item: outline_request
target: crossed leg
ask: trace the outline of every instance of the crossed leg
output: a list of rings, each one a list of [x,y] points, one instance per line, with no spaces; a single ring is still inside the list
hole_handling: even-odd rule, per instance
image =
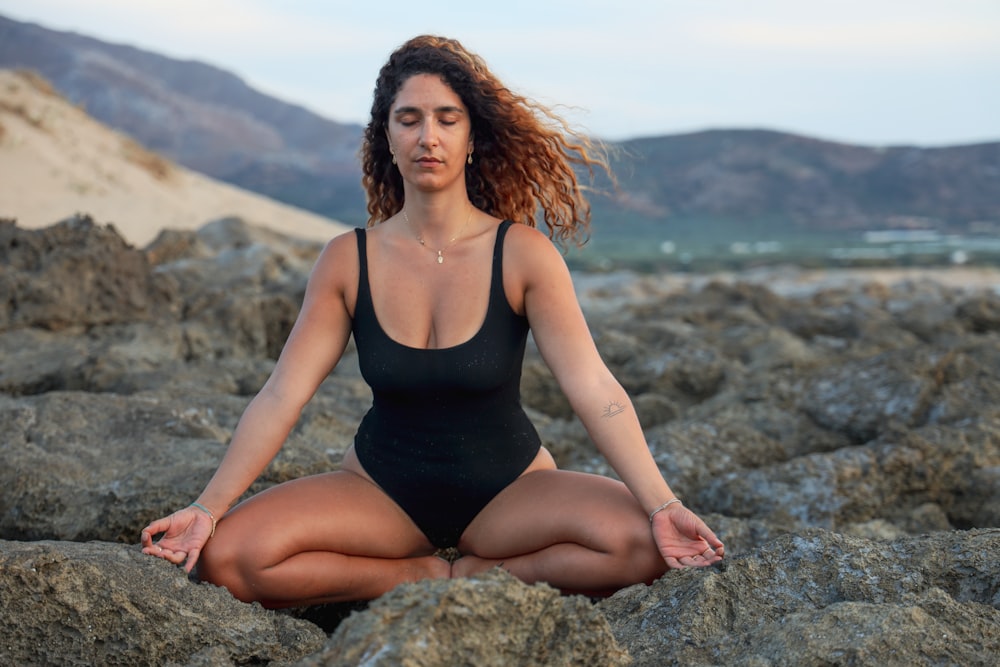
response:
[[[656,579],[666,571],[667,567],[653,540],[647,515],[622,482],[596,475],[562,470],[539,470],[523,475],[498,495],[465,530],[458,549],[464,555],[452,565],[452,576],[466,576],[500,565],[522,580],[531,583],[543,581],[566,592],[581,592],[594,595],[609,594],[622,587]]]
[[[200,578],[228,589],[237,599],[260,602],[268,607],[299,606],[349,600],[374,599],[400,583],[426,578],[449,578],[450,563],[433,555],[436,551],[405,513],[372,483],[351,472],[339,471],[304,477],[272,487],[236,506],[219,521],[214,537],[207,543],[197,566]]]
[[[223,518],[199,559],[198,572],[202,579],[224,587],[242,601],[259,601],[268,607],[299,606],[349,600],[374,599],[401,583],[421,579],[471,575],[499,565],[527,583],[542,581],[565,591],[601,595],[661,576],[668,569],[652,540],[648,519],[625,485],[607,477],[545,468],[524,474],[498,495],[465,530],[457,550],[464,555],[452,564],[434,555],[436,550],[406,514],[374,484],[353,472],[340,471],[304,477],[268,489],[238,505]]]

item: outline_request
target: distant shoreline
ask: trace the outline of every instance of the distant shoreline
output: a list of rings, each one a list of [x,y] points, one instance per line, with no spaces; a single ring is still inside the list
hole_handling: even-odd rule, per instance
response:
[[[650,273],[622,270],[605,273],[582,270],[573,272],[578,291],[582,294],[612,293],[659,293],[697,289],[714,282],[729,284],[741,283],[761,285],[782,296],[804,296],[826,289],[851,288],[873,283],[888,286],[928,281],[950,288],[970,292],[991,291],[1000,295],[1000,267],[974,267],[966,266],[921,268],[901,267],[805,269],[789,266],[777,266],[736,271],[693,273],[666,271],[658,273]]]

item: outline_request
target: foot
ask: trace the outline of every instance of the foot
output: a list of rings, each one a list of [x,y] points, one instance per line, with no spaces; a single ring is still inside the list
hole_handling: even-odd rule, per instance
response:
[[[469,577],[488,570],[494,567],[502,565],[504,561],[492,559],[486,559],[470,555],[465,555],[455,561],[451,564],[451,578]]]
[[[453,577],[453,564],[449,561],[439,556],[430,556],[428,564],[429,568],[427,578],[438,579],[449,579]]]

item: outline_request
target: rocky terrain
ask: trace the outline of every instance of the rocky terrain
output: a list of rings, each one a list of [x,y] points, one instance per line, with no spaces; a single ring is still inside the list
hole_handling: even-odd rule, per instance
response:
[[[635,398],[655,458],[678,493],[704,516],[727,543],[727,560],[717,568],[669,573],[650,586],[635,586],[598,601],[522,584],[500,570],[473,580],[423,582],[399,587],[374,602],[275,612],[237,601],[223,589],[189,580],[179,568],[139,553],[138,532],[147,521],[192,501],[214,470],[243,407],[265,379],[296,315],[307,274],[320,246],[224,218],[194,231],[166,231],[141,250],[127,243],[111,228],[79,216],[38,231],[0,222],[0,567],[0,664],[73,665],[620,665],[990,665],[1000,657],[1000,273],[960,286],[928,280],[795,284],[795,280],[613,275],[578,275],[578,289],[601,352]],[[351,351],[319,390],[277,458],[256,483],[254,491],[297,476],[336,468],[369,399]],[[571,413],[534,350],[529,350],[523,382],[524,401],[546,444],[564,467],[612,475]]]

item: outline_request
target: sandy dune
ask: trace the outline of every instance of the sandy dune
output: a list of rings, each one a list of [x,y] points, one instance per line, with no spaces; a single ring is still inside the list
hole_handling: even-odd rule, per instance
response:
[[[346,225],[221,182],[175,164],[143,148],[128,137],[106,127],[53,91],[47,82],[27,73],[0,69],[0,217],[16,219],[19,225],[29,228],[45,227],[76,213],[90,214],[98,223],[113,224],[126,239],[138,246],[146,245],[164,228],[193,229],[220,217],[237,216],[252,224],[311,240],[326,240],[348,229]]]

